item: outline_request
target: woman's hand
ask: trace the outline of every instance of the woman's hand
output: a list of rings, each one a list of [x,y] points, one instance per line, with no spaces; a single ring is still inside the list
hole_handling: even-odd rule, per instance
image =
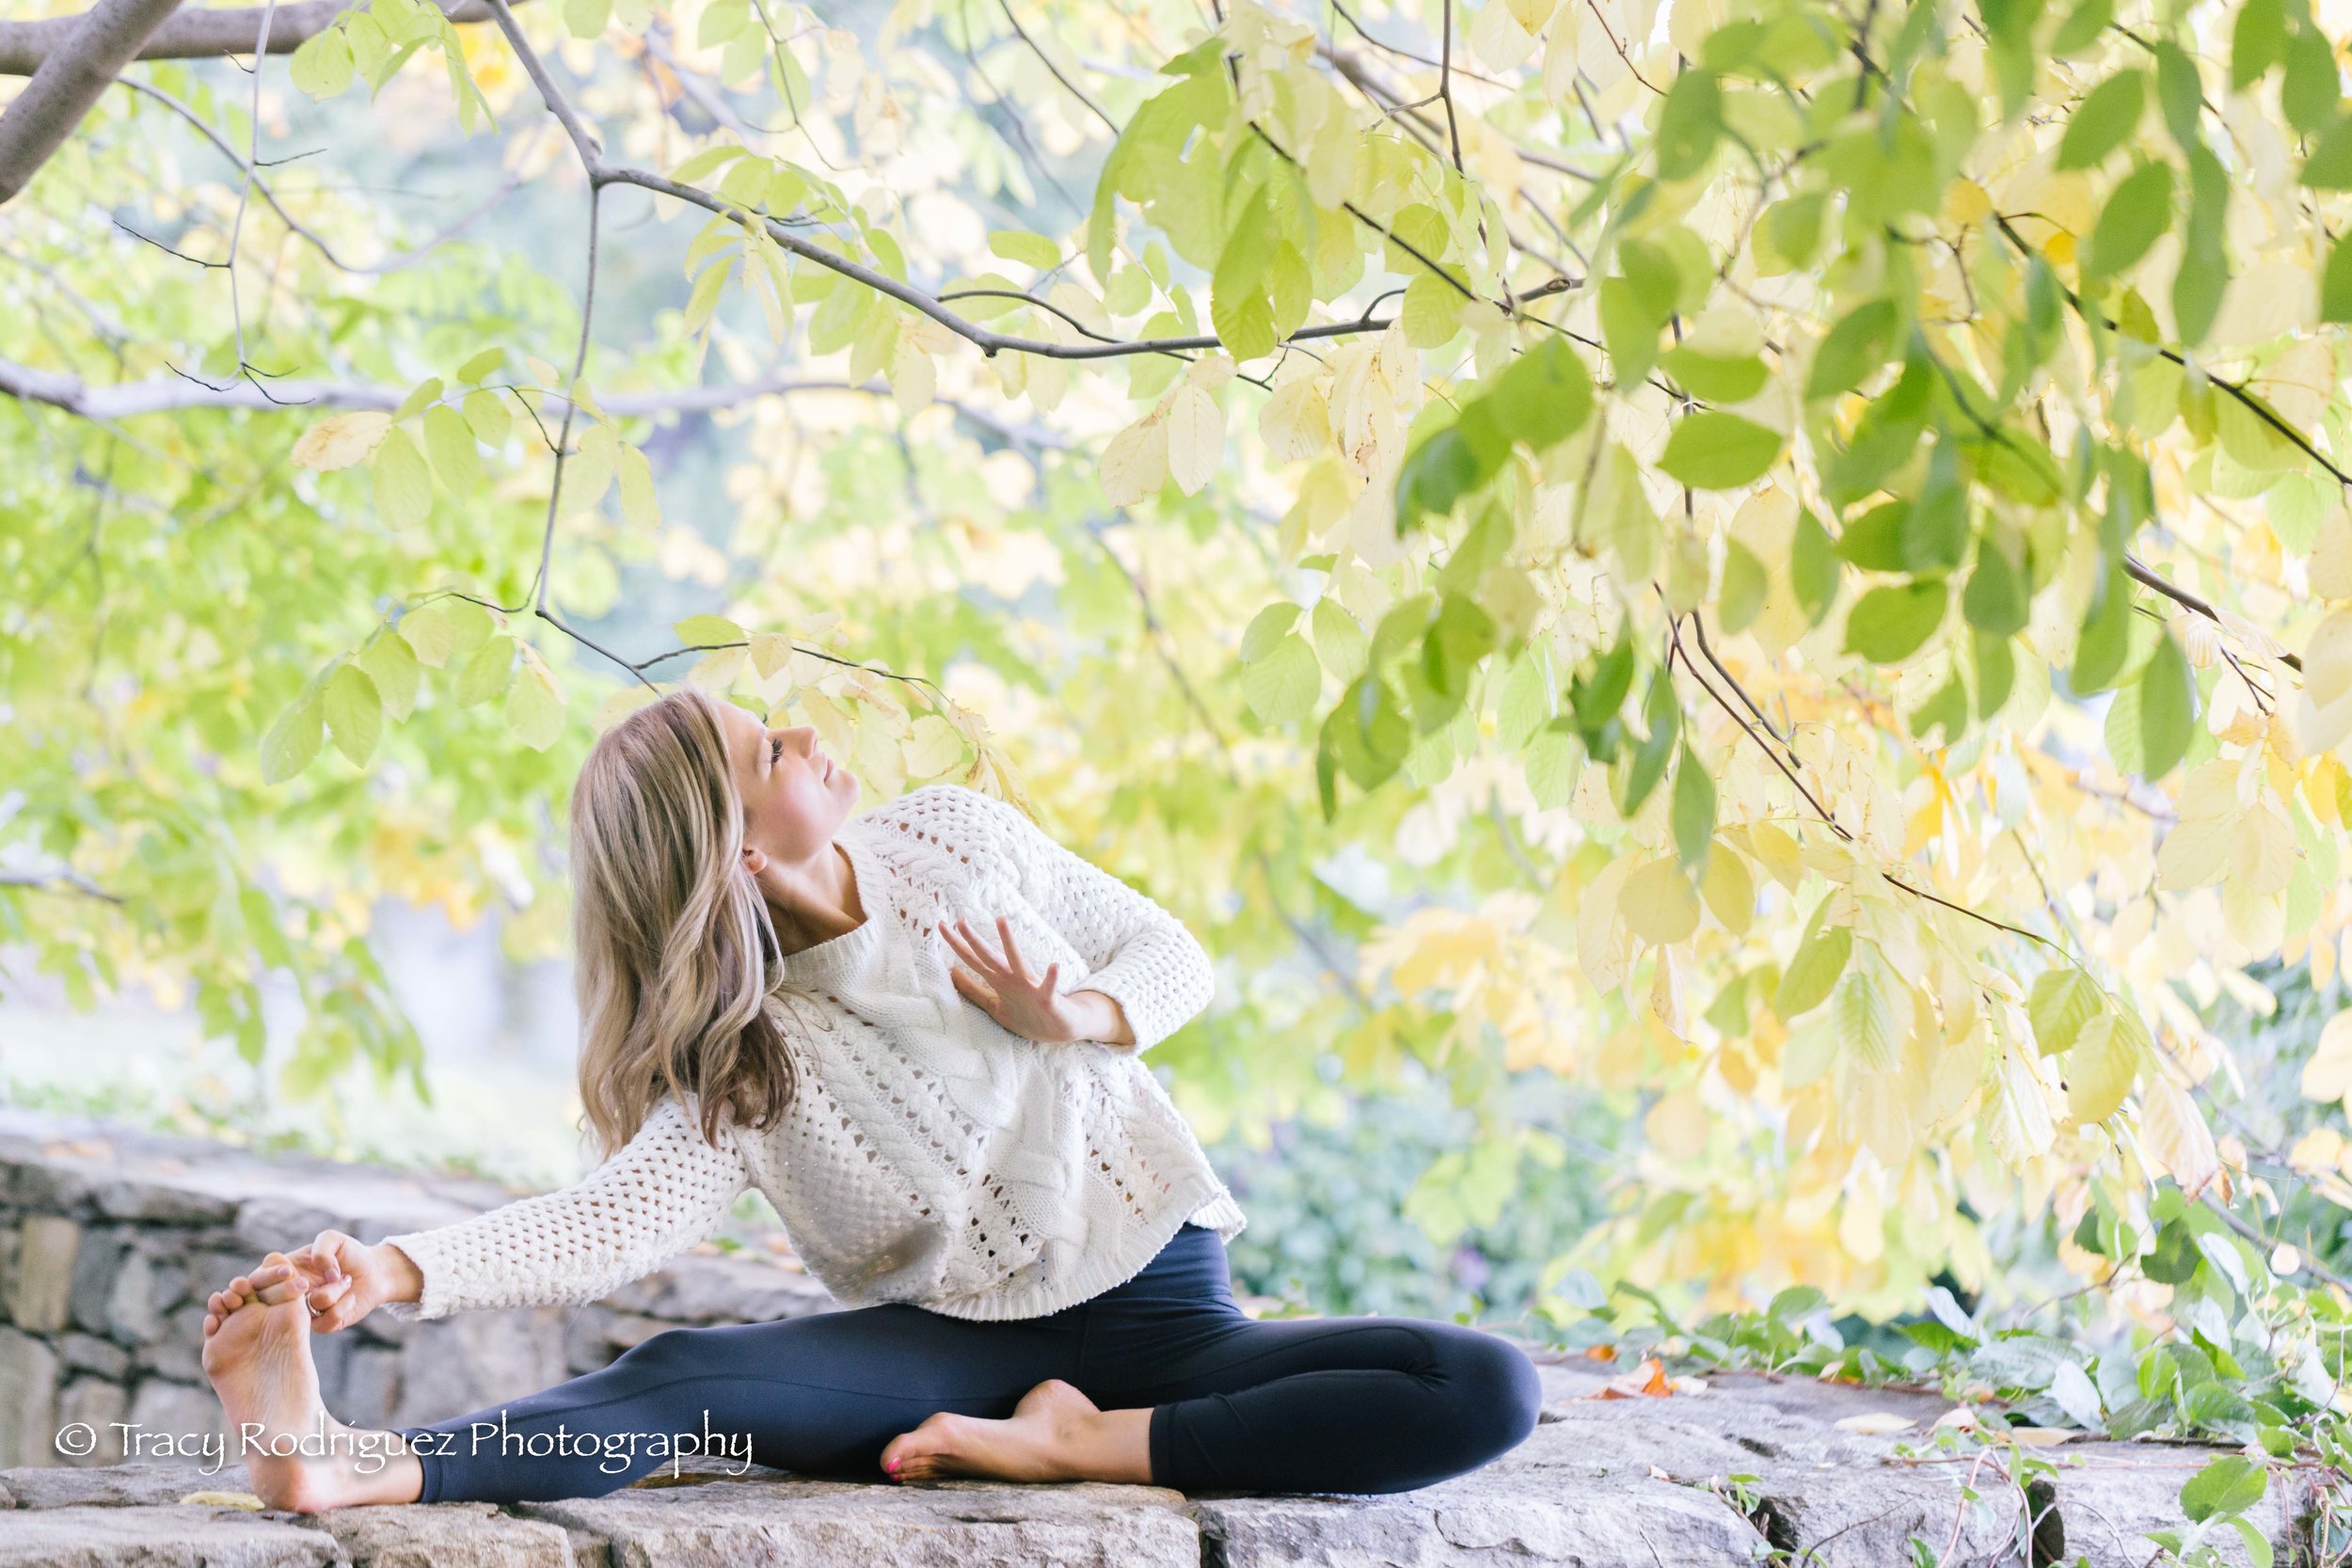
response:
[[[1050,965],[1041,976],[1032,976],[1020,953],[1007,918],[1001,915],[995,920],[1003,950],[1002,958],[988,951],[962,918],[941,923],[938,928],[966,967],[951,966],[951,976],[960,992],[1010,1033],[1043,1043],[1061,1043],[1099,1038],[1112,1031],[1095,1029],[1108,1018],[1104,1005],[1115,1011],[1117,1003],[1100,993],[1081,991],[1065,995],[1057,991],[1058,964]]]
[[[272,1252],[265,1259],[262,1267],[237,1280],[208,1302],[207,1335],[232,1310],[251,1300],[272,1306],[302,1296],[311,1311],[311,1328],[318,1333],[333,1333],[355,1324],[386,1301],[417,1301],[422,1286],[421,1272],[402,1249],[388,1243],[368,1245],[342,1232],[329,1229],[292,1254]]]

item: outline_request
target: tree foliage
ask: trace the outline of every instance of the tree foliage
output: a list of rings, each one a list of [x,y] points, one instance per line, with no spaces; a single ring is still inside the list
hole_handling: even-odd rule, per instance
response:
[[[561,0],[461,25],[421,0],[369,0],[260,71],[137,65],[9,208],[0,649],[23,871],[0,920],[82,995],[132,976],[191,988],[209,1025],[262,1048],[257,977],[291,971],[310,1006],[302,1076],[414,1056],[366,953],[369,895],[528,902],[523,941],[561,927],[547,828],[592,728],[674,674],[818,728],[878,796],[943,777],[1014,797],[1163,896],[1232,959],[1217,1018],[1171,1049],[1188,1105],[1211,1132],[1300,1103],[1326,1054],[1368,1085],[1420,1058],[1482,1112],[1481,1148],[1430,1180],[1487,1188],[1532,1154],[1502,1085],[1530,1067],[1576,1077],[1634,1110],[1645,1136],[1614,1216],[1576,1259],[1613,1278],[1697,1283],[1719,1304],[1804,1282],[1866,1311],[1900,1308],[1941,1269],[1981,1286],[1998,1216],[2137,1213],[2159,1177],[2196,1198],[2241,1189],[2256,1155],[2205,1109],[2235,1068],[2206,1009],[2267,999],[2247,966],[2283,956],[2326,986],[2352,951],[2340,863],[2352,806],[2352,537],[2343,356],[2352,261],[2338,253],[2352,153],[2336,44],[2303,0],[2193,8],[2124,3],[1505,0],[1394,13],[908,0],[853,28],[777,0]],[[583,227],[505,246],[399,223],[362,191],[264,163],[253,108],[290,84],[290,110],[353,132],[409,122]],[[725,554],[670,511],[676,431],[716,410],[742,423]],[[703,574],[714,602],[660,647],[613,647],[640,585]],[[1349,851],[1444,895],[1388,908],[1331,871]]]

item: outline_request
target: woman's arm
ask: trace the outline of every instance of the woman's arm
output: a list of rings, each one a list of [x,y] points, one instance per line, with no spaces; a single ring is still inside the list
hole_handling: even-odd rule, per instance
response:
[[[1029,902],[1087,960],[1090,972],[1071,992],[1100,991],[1122,1010],[1137,1053],[1158,1043],[1205,1008],[1215,994],[1214,970],[1206,951],[1182,922],[1144,894],[1060,844],[1011,804],[961,786],[943,786],[961,798],[957,803],[984,819]]]
[[[569,1189],[517,1200],[463,1222],[385,1239],[416,1264],[422,1285],[415,1302],[386,1301],[382,1309],[397,1317],[433,1319],[462,1309],[590,1302],[647,1273],[715,1232],[752,1179],[731,1130],[723,1130],[719,1147],[707,1143],[680,1100],[664,1098],[628,1145]]]

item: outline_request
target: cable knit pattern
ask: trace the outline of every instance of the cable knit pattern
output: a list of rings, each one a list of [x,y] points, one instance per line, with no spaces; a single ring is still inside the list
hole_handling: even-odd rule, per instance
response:
[[[573,1187],[425,1232],[389,1238],[414,1258],[425,1280],[421,1300],[386,1310],[428,1319],[464,1308],[593,1301],[710,1235],[741,1192],[755,1186],[771,1201],[803,1264],[846,1307],[906,1301],[954,1317],[993,1321],[1046,1315],[1132,1279],[1188,1218],[1232,1239],[1248,1222],[1142,1054],[1207,1006],[1215,987],[1208,956],[1182,924],[1152,900],[1051,839],[1012,806],[959,785],[916,789],[846,823],[835,837],[850,858],[866,919],[855,929],[787,957],[770,1007],[800,1070],[800,1092],[783,1118],[766,1131],[723,1128],[717,1146],[702,1140],[691,1103],[665,1100],[628,1146]],[[1137,1044],[1043,1044],[1010,1034],[955,990],[940,921],[961,915],[993,948],[1003,914],[1033,974],[1059,963],[1058,990],[1098,990],[1119,1000]]]

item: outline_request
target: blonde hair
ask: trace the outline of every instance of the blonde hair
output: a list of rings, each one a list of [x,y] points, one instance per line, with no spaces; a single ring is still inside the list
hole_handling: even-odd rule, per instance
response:
[[[715,1143],[721,1117],[752,1129],[770,1125],[790,1106],[798,1076],[766,999],[777,984],[781,950],[764,898],[741,863],[745,818],[717,705],[701,691],[681,688],[632,713],[600,737],[583,765],[571,795],[570,835],[577,989],[583,1024],[579,1083],[587,1119],[607,1156],[628,1142],[666,1095],[698,1101],[703,1136]]]

